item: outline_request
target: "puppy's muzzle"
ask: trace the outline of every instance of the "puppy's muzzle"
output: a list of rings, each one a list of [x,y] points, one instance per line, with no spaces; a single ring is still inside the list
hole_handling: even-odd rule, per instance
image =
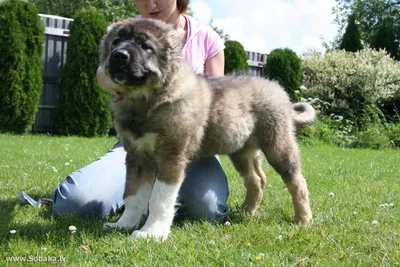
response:
[[[123,48],[115,49],[111,54],[109,60],[109,72],[114,83],[134,86],[143,85],[145,82],[148,75],[148,70],[144,66],[143,57],[135,49],[129,48]]]
[[[128,67],[130,56],[128,51],[124,49],[119,49],[113,51],[110,56],[109,63],[109,71],[113,82],[118,84],[121,83],[125,83],[128,77],[127,78],[128,71]]]

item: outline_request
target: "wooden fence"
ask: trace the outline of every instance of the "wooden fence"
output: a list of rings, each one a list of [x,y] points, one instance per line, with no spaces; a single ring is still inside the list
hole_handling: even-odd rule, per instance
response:
[[[54,117],[55,109],[58,103],[59,93],[63,67],[66,60],[66,53],[69,29],[71,25],[72,19],[56,16],[39,14],[45,27],[45,34],[44,53],[42,58],[44,63],[44,67],[42,72],[43,78],[43,88],[36,118],[33,128],[33,132],[43,132],[52,133],[54,130]]]

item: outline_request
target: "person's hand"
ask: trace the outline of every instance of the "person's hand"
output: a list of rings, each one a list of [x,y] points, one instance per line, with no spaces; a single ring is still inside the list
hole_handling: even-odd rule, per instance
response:
[[[112,93],[113,93],[114,89],[116,86],[110,78],[106,76],[101,66],[99,67],[98,68],[96,74],[97,81],[100,88],[107,92]]]

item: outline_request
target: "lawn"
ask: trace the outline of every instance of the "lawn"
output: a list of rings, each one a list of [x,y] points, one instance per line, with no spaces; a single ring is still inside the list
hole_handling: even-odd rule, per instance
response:
[[[91,220],[70,216],[59,219],[51,217],[51,209],[19,205],[17,194],[24,189],[34,198],[51,197],[54,189],[67,175],[104,154],[115,142],[115,138],[97,138],[57,137],[33,135],[20,136],[1,134],[0,173],[0,239],[0,265],[19,265],[14,261],[10,263],[10,257],[23,257],[34,266],[47,265],[46,260],[63,260],[56,265],[80,266],[252,266],[400,266],[400,260],[400,150],[351,150],[323,145],[301,145],[304,175],[307,179],[314,218],[311,227],[299,227],[292,224],[293,209],[289,194],[278,176],[268,164],[263,164],[268,177],[263,203],[254,217],[237,212],[236,208],[244,197],[244,188],[228,159],[222,156],[223,166],[229,178],[230,197],[228,201],[231,211],[228,218],[219,224],[205,222],[185,221],[175,223],[168,240],[164,243],[142,240],[132,240],[128,234],[116,231],[104,232],[102,228],[103,220]],[[74,235],[68,229],[70,225],[76,226],[77,231]],[[116,215],[107,220],[116,220]]]

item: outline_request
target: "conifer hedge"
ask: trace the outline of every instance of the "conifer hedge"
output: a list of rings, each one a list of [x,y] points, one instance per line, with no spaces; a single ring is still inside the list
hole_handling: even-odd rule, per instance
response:
[[[57,133],[63,135],[75,135],[91,137],[104,135],[108,134],[111,127],[111,114],[109,106],[109,102],[111,98],[111,94],[105,92],[98,87],[96,79],[96,70],[99,65],[98,54],[99,44],[102,37],[106,32],[108,24],[104,16],[99,11],[94,8],[84,9],[77,12],[70,30],[67,52],[67,59],[64,67],[58,106],[57,105],[55,124]]]
[[[22,0],[6,0],[0,4],[0,96],[0,132],[23,133],[29,131],[35,119],[42,89],[42,70],[43,66],[42,57],[44,37],[44,27],[35,6]]]
[[[232,40],[229,40],[225,42],[224,56],[225,56],[225,74],[236,72],[247,71],[249,67],[247,62],[248,58],[248,57],[245,50],[243,46],[240,42]]]
[[[283,49],[275,49],[271,51],[267,58],[267,62],[264,73],[267,78],[278,81],[282,85],[293,101],[296,100],[296,92],[302,84],[302,74],[301,59],[297,56],[295,52],[288,48]]]

